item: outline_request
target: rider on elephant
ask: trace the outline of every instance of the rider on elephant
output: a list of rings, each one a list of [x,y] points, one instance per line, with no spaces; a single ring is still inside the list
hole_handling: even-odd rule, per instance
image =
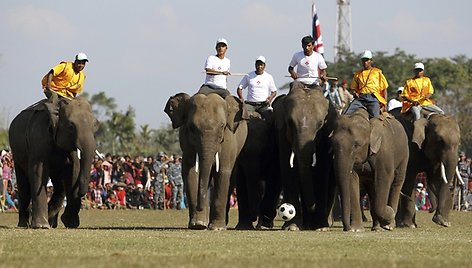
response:
[[[304,86],[312,89],[317,88],[322,89],[318,86],[320,86],[319,79],[326,80],[326,72],[327,66],[325,61],[322,55],[314,50],[314,42],[313,37],[309,36],[304,36],[301,41],[303,50],[294,54],[288,68],[288,71],[293,79],[302,83]],[[295,67],[297,67],[296,72],[294,70]]]
[[[277,89],[273,77],[269,73],[265,72],[266,60],[264,56],[259,56],[255,62],[255,71],[251,72],[242,79],[238,86],[237,91],[238,96],[246,105],[246,107],[250,113],[254,112],[258,112],[263,118],[267,119],[268,114],[270,114],[270,110],[269,107],[272,101],[275,97],[277,93]],[[246,100],[244,98],[242,92],[244,88],[248,89]]]
[[[207,95],[210,93],[217,93],[224,98],[232,94],[227,90],[227,75],[230,75],[229,68],[230,70],[230,59],[225,57],[227,50],[228,45],[227,40],[223,38],[219,38],[216,42],[216,55],[210,55],[207,59],[205,63],[205,68],[206,76],[205,81],[198,92]]]
[[[431,95],[435,92],[431,82],[429,78],[424,75],[424,64],[420,62],[414,64],[414,77],[406,81],[401,97],[403,103],[401,112],[404,113],[411,111],[414,116],[415,121],[421,118],[421,110],[423,109],[429,112],[444,114],[443,110],[434,104],[430,99]]]
[[[384,110],[387,103],[387,93],[388,83],[381,69],[372,66],[373,61],[372,58],[372,52],[368,50],[365,50],[361,57],[363,68],[354,74],[351,84],[351,89],[356,95],[354,100],[353,100],[343,114],[350,114],[362,107],[366,108],[371,118],[373,117],[378,118],[380,115],[381,105]]]
[[[54,92],[63,97],[70,98],[74,98],[83,91],[83,84],[85,79],[85,75],[83,71],[88,60],[86,54],[81,52],[76,55],[74,62],[69,62],[63,61],[54,67],[43,77],[42,81],[42,85],[45,95],[50,99]]]

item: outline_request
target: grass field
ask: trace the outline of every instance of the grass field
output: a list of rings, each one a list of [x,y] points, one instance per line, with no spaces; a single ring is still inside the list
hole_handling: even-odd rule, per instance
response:
[[[82,210],[80,214],[81,218],[81,225],[79,229],[65,229],[61,223],[57,229],[45,230],[20,229],[15,227],[18,215],[14,213],[0,213],[0,267],[156,267],[354,267],[472,267],[472,212],[453,212],[452,227],[445,228],[435,225],[431,220],[432,215],[426,212],[419,212],[417,216],[420,227],[416,229],[396,229],[391,232],[370,232],[370,222],[365,224],[366,228],[364,233],[347,233],[342,231],[341,222],[336,222],[329,232],[302,231],[292,232],[278,230],[250,231],[237,231],[233,229],[237,219],[237,210],[231,210],[231,218],[228,230],[219,232],[186,230],[187,210],[176,211],[122,210],[116,211]],[[277,221],[275,226],[280,227],[283,222]]]

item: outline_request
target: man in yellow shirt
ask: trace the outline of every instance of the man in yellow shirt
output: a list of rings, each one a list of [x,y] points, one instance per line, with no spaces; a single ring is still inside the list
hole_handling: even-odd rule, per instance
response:
[[[85,79],[85,75],[83,71],[88,60],[88,59],[85,53],[78,53],[75,58],[75,62],[61,62],[50,70],[42,79],[42,86],[45,94],[49,99],[54,91],[56,93],[60,96],[68,98],[74,98],[78,94],[80,94],[83,90],[83,84]]]
[[[361,60],[364,68],[355,73],[352,80],[351,85],[352,92],[355,92],[355,99],[353,100],[343,114],[350,114],[361,108],[367,109],[370,117],[380,117],[380,107],[385,108],[387,101],[387,93],[388,83],[381,69],[372,66],[373,62],[372,57],[372,51],[367,50],[362,53]]]
[[[430,99],[431,95],[435,92],[431,82],[429,78],[424,75],[424,64],[420,62],[414,64],[414,77],[407,80],[405,84],[404,89],[400,97],[403,102],[401,113],[405,113],[411,111],[414,116],[415,121],[421,118],[421,110],[424,109],[429,112],[433,112],[441,114],[444,114],[443,110],[434,104]]]

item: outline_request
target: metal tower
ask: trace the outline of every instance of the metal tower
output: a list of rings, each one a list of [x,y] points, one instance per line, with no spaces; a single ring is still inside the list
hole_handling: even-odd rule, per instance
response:
[[[351,13],[350,0],[337,0],[337,17],[335,42],[334,53],[334,61],[337,62],[340,58],[339,52],[343,51],[352,51],[351,20]]]

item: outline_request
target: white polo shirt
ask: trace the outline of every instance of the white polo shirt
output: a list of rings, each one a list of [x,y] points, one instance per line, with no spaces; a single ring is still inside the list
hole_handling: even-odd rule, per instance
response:
[[[311,56],[306,56],[303,51],[301,51],[294,54],[291,61],[289,66],[296,68],[296,72],[298,77],[296,80],[306,84],[312,84],[317,82],[319,76],[318,69],[323,70],[327,68],[326,63],[322,55],[314,51]]]
[[[239,84],[238,88],[243,89],[248,88],[246,100],[250,102],[262,102],[266,101],[269,96],[271,92],[277,91],[273,77],[273,76],[266,72],[258,76],[255,71],[253,71],[247,75],[243,77],[243,78]]]
[[[205,63],[205,69],[211,69],[222,72],[227,71],[229,71],[230,67],[230,61],[229,59],[225,57],[226,58],[221,59],[214,55],[210,55],[207,59]],[[227,76],[225,75],[208,75],[207,73],[206,77],[205,82],[204,84],[219,88],[226,89],[227,89]]]

